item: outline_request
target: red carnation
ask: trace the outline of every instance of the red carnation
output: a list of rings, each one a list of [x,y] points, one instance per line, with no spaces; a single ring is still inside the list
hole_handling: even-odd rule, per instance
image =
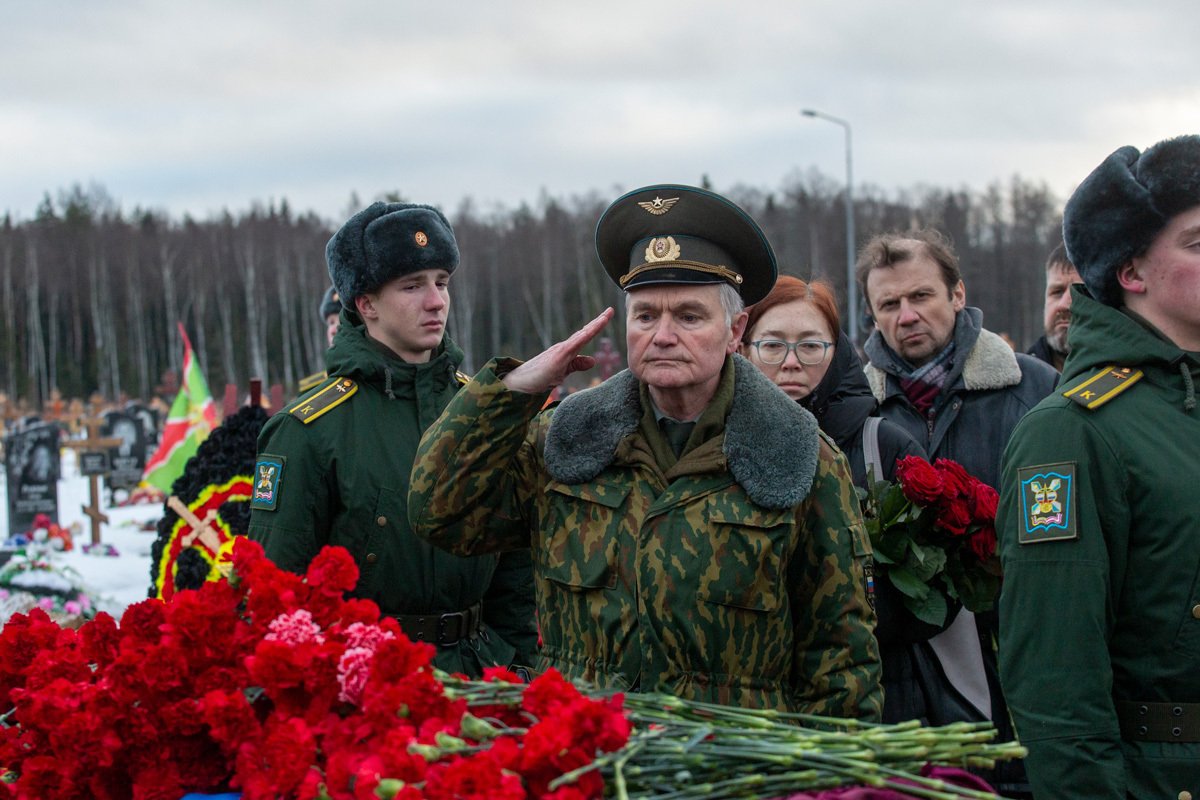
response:
[[[325,594],[339,596],[343,593],[352,590],[358,581],[359,573],[358,567],[346,549],[327,545],[320,550],[308,567],[306,575],[307,582],[313,590]]]
[[[917,456],[908,456],[897,461],[895,471],[896,478],[905,497],[915,504],[923,506],[930,504],[941,497],[944,489],[944,480],[942,474],[927,461]]]

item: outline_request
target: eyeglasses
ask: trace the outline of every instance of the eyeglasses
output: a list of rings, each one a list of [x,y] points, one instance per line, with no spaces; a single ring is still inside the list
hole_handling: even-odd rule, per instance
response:
[[[780,340],[767,339],[755,341],[750,343],[756,350],[759,358],[763,363],[773,365],[781,364],[786,360],[788,353],[794,351],[799,362],[803,365],[816,365],[821,363],[825,360],[828,350],[835,343],[821,340],[803,340],[793,343]]]

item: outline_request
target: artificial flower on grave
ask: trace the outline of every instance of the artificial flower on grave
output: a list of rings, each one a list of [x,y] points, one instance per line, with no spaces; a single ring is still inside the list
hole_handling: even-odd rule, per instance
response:
[[[996,549],[995,517],[998,499],[997,491],[968,473],[959,463],[949,459],[937,459],[933,464],[917,456],[907,456],[896,463],[896,482],[877,481],[865,492],[860,491],[863,514],[877,562],[883,565],[883,575],[901,594],[906,607],[919,619],[934,625],[943,624],[948,612],[947,597],[961,602],[971,612],[990,610],[999,592],[1001,571]]]
[[[576,686],[551,669],[525,686],[507,669],[491,669],[480,682],[440,673],[431,668],[432,646],[411,642],[369,601],[343,598],[359,577],[353,559],[341,548],[324,548],[303,577],[283,572],[266,560],[258,544],[237,536],[231,555],[231,577],[130,606],[119,623],[104,612],[77,631],[60,627],[38,610],[14,617],[0,632],[0,728],[0,797],[70,800],[176,800],[186,792],[238,791],[242,800],[485,800],[564,800],[779,797],[792,792],[862,784],[920,797],[987,797],[920,773],[927,761],[977,767],[1024,754],[1016,743],[990,744],[996,731],[984,722],[925,729],[912,722],[888,725],[716,706],[655,693],[625,694]]]
[[[0,627],[13,615],[27,613],[35,607],[45,612],[58,624],[77,625],[95,616],[96,608],[95,599],[79,573],[71,567],[56,562],[53,550],[48,547],[43,537],[41,542],[33,541],[13,554],[0,568]]]

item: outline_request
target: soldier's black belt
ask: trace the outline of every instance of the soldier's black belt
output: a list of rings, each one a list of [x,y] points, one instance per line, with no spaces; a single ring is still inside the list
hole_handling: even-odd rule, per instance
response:
[[[1163,742],[1182,742],[1191,743],[1200,742],[1200,703],[1179,703],[1116,701],[1116,710],[1122,738],[1128,741]]]
[[[398,622],[403,632],[409,639],[444,646],[451,646],[464,639],[473,639],[478,636],[482,623],[481,604],[477,602],[466,610],[440,614],[416,615],[392,615]]]

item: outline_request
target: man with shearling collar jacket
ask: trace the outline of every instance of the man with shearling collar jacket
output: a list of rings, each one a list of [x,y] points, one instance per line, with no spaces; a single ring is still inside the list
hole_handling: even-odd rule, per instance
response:
[[[409,514],[417,533],[458,554],[532,547],[543,645],[538,665],[609,688],[665,692],[706,702],[878,720],[881,713],[880,671],[869,590],[870,550],[846,461],[810,415],[734,352],[747,318],[742,305],[764,297],[776,279],[775,255],[754,220],[723,197],[690,186],[660,185],[637,190],[613,202],[596,227],[597,253],[613,280],[627,292],[626,322],[630,369],[540,412],[549,391],[574,370],[591,367],[595,359],[578,353],[613,317],[610,308],[574,335],[523,364],[506,359],[493,360],[464,388],[423,438],[410,485]]]
[[[1001,453],[1009,435],[1022,416],[1053,390],[1058,374],[1052,367],[1030,356],[1016,353],[997,335],[982,327],[982,311],[966,305],[966,291],[951,244],[936,230],[876,235],[860,252],[856,274],[876,326],[864,348],[870,362],[865,371],[884,417],[907,430],[926,450],[930,459],[947,458],[956,461],[980,480],[998,490]],[[946,630],[928,641],[948,680],[941,687],[932,687],[926,701],[929,721],[945,723],[962,719],[994,721],[1002,736],[1013,737],[996,669],[994,613],[975,615],[963,608],[952,612]],[[1026,791],[1019,764],[1010,761],[989,777],[1005,796]]]

